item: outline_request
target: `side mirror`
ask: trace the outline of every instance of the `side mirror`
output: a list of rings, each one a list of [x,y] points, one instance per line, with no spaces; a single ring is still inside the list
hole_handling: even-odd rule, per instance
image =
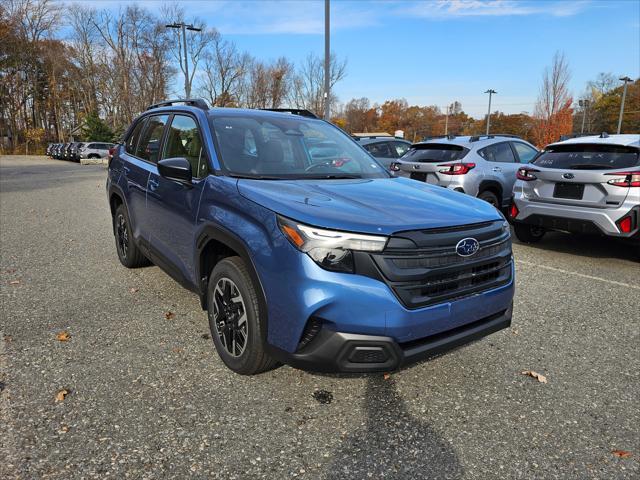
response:
[[[159,160],[157,164],[159,173],[162,177],[182,183],[191,184],[192,182],[192,174],[191,165],[187,159],[183,157],[177,157]]]

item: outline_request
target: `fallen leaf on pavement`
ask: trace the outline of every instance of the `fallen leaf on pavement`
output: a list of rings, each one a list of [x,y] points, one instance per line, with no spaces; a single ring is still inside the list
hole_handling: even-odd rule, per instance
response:
[[[133,294],[138,292],[139,290],[139,288],[132,287],[129,291]]]
[[[62,389],[57,393],[55,397],[55,401],[56,403],[64,401],[65,397],[69,394],[69,391],[65,389]]]
[[[172,352],[176,353],[180,353],[182,352],[182,348],[177,347],[173,347],[175,348],[172,348]]]
[[[548,383],[547,378],[543,375],[536,372],[527,370],[527,371],[520,372],[524,375],[526,375],[536,379],[541,383]]]
[[[616,457],[623,458],[629,458],[632,456],[631,452],[622,450],[613,450],[612,452]]]
[[[175,314],[173,312],[169,311],[168,311],[164,313],[164,315],[167,320],[171,320],[171,319],[175,318]]]
[[[69,431],[69,427],[66,425],[62,425],[58,431],[60,433],[65,433]]]
[[[69,333],[65,331],[61,331],[56,335],[56,339],[59,341],[64,342],[68,341],[70,339],[70,335]]]
[[[389,380],[391,376],[391,374],[389,373],[384,373],[383,377],[385,381],[386,380]]]
[[[18,285],[22,282],[19,280],[13,280],[8,283],[11,285]]]

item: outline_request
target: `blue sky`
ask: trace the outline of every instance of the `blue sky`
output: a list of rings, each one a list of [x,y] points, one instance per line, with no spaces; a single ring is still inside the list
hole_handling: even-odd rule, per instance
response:
[[[499,93],[494,99],[495,108],[510,113],[532,111],[544,68],[549,65],[556,50],[563,51],[568,59],[572,74],[571,88],[575,96],[584,91],[586,82],[601,72],[640,77],[640,0],[589,1],[585,0],[492,1],[470,0],[446,1],[332,1],[332,50],[348,61],[347,76],[335,89],[341,101],[364,96],[377,103],[392,98],[406,98],[410,104],[443,106],[458,99],[467,113],[480,118],[485,112],[487,97],[483,92],[490,87]],[[182,1],[188,17],[196,15],[254,56],[263,59],[274,59],[283,55],[298,63],[312,50],[321,56],[324,46],[324,2],[315,0],[281,1]],[[125,3],[118,0],[97,0],[89,3],[98,8],[116,9]],[[137,3],[154,10],[163,2],[152,0]]]

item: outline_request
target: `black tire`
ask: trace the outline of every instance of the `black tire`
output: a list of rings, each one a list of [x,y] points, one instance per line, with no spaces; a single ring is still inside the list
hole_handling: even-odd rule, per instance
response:
[[[88,154],[88,159],[96,159],[100,158],[100,156],[96,154],[90,154],[89,156]]]
[[[113,227],[117,254],[122,265],[128,268],[136,268],[148,265],[149,261],[140,250],[134,241],[130,223],[125,206],[121,204],[116,209],[113,219]]]
[[[218,354],[227,367],[238,374],[253,375],[272,369],[278,363],[268,356],[264,348],[263,336],[265,325],[261,316],[256,288],[244,262],[239,256],[225,258],[217,263],[210,276],[208,284],[208,316],[212,339]],[[228,296],[226,294],[226,287],[230,288]],[[244,337],[244,346],[240,345]]]
[[[516,235],[517,239],[524,243],[536,243],[540,241],[544,236],[546,232],[543,228],[531,225],[519,223],[515,223],[513,226],[515,235]]]
[[[487,202],[494,206],[495,208],[500,209],[501,207],[497,195],[490,191],[486,190],[478,194],[478,198]]]

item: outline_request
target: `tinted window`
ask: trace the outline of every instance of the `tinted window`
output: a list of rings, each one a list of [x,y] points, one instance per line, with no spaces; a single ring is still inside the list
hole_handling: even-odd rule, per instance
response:
[[[392,152],[391,145],[387,142],[380,142],[368,144],[363,146],[369,153],[375,157],[386,158],[392,158],[396,156]]]
[[[613,169],[628,168],[640,166],[639,156],[638,151],[630,147],[595,144],[575,144],[571,145],[562,145],[551,147],[545,150],[538,158],[534,160],[533,164],[548,168],[569,169]]]
[[[244,114],[212,117],[211,122],[216,139],[216,145],[225,168],[233,174],[252,177],[267,176],[271,178],[316,178],[320,179],[341,177],[356,178],[387,178],[388,174],[350,138],[340,130],[322,121],[289,115]]]
[[[135,126],[133,130],[127,139],[125,143],[125,148],[126,152],[130,154],[135,155],[135,151],[138,140],[140,136],[140,133],[145,123],[145,119],[141,119]]]
[[[171,123],[166,140],[162,158],[184,157],[191,163],[192,174],[194,178],[202,178],[208,174],[208,167],[205,153],[203,147],[200,133],[194,119],[188,116],[180,115],[175,115]]]
[[[137,146],[135,155],[140,158],[156,163],[158,159],[160,144],[165,126],[169,115],[150,116],[141,135]]]
[[[519,157],[520,163],[528,163],[537,155],[538,151],[535,149],[523,143],[517,142],[513,142],[513,145]]]
[[[508,142],[503,142],[488,146],[478,151],[478,154],[486,160],[492,162],[508,163],[512,163],[516,161],[512,150]]]
[[[430,143],[424,143],[422,144],[415,144],[406,152],[402,158],[402,160],[412,162],[422,162],[426,163],[433,162],[443,162],[459,160],[465,156],[469,150],[459,145]]]
[[[397,157],[401,157],[407,152],[411,145],[407,143],[401,142],[393,142],[393,148],[394,148],[397,155]]]

